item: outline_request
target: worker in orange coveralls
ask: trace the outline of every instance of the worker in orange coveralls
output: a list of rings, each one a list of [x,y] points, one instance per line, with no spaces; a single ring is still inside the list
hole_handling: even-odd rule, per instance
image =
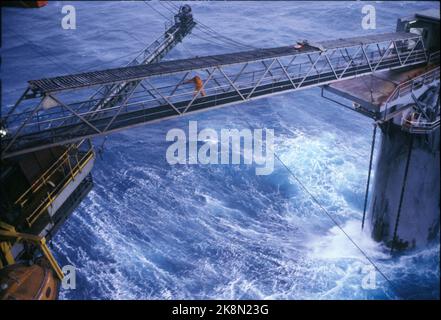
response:
[[[184,84],[190,83],[194,83],[195,87],[194,91],[194,95],[195,95],[200,91],[201,96],[206,96],[205,90],[203,88],[203,82],[201,78],[197,75],[192,78],[184,82]]]

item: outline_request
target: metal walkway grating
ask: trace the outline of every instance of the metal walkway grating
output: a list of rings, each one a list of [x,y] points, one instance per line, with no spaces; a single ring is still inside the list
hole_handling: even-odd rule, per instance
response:
[[[110,84],[119,82],[141,80],[148,77],[166,74],[170,74],[219,66],[223,66],[248,62],[253,61],[257,61],[286,56],[293,56],[316,52],[323,50],[339,48],[346,48],[354,46],[365,45],[388,41],[399,41],[413,39],[419,36],[411,33],[397,32],[390,33],[323,41],[312,44],[301,49],[296,49],[292,46],[264,49],[260,49],[242,52],[169,61],[146,65],[133,66],[83,73],[29,81],[30,86],[33,90],[44,94],[100,85]]]

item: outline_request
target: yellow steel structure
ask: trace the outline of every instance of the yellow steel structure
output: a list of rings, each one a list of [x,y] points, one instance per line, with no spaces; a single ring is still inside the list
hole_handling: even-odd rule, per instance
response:
[[[23,233],[16,232],[14,227],[0,221],[0,240],[2,252],[7,259],[9,259],[8,264],[13,264],[15,263],[14,259],[10,250],[15,243],[20,242],[26,242],[31,243],[39,247],[45,258],[47,259],[58,278],[61,280],[63,279],[64,275],[60,267],[47,246],[45,238],[39,236]],[[4,252],[3,249],[7,249]]]
[[[14,203],[24,208],[28,200],[31,195],[39,191],[43,186],[47,186],[51,178],[64,167],[67,166],[69,173],[52,191],[47,193],[47,197],[26,217],[26,221],[30,228],[35,222],[49,207],[53,203],[56,198],[57,194],[64,190],[67,185],[80,173],[85,166],[94,156],[94,150],[91,148],[78,160],[78,153],[75,151],[75,160],[73,165],[70,153],[78,149],[80,145],[72,145],[68,147],[54,164],[41,175]]]

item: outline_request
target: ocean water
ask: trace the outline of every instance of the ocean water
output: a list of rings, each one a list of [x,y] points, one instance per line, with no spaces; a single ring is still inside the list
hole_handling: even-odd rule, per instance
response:
[[[391,258],[387,249],[371,240],[368,231],[361,232],[361,220],[370,149],[372,126],[370,120],[321,98],[319,89],[309,89],[132,129],[107,137],[102,158],[98,157],[93,172],[95,186],[52,241],[53,251],[61,265],[71,264],[77,268],[76,290],[61,290],[61,299],[415,299],[440,297],[439,244]],[[53,2],[39,10],[3,9],[2,79],[3,107],[12,104],[25,88],[27,80],[68,73],[124,65],[141,49],[164,31],[164,18],[142,2]],[[301,39],[318,40],[394,31],[397,18],[430,8],[439,8],[439,2],[380,2],[372,2],[377,12],[377,30],[364,31],[361,26],[361,9],[365,2],[196,2],[191,4],[195,18],[230,37],[255,47],[270,47],[290,44]],[[276,160],[274,173],[267,176],[256,176],[254,165],[168,165],[165,156],[169,143],[165,141],[166,132],[174,127],[187,131],[189,120],[197,120],[199,128],[271,128],[275,130],[275,149],[280,158],[327,210],[350,237],[375,263],[388,280],[375,271],[376,287],[362,287],[371,266],[365,257],[300,186],[281,163]],[[196,31],[169,53],[166,60],[234,51],[239,49],[217,43]],[[77,16],[77,30],[61,29],[62,7],[66,4],[74,4]],[[153,7],[170,17],[169,13],[159,2],[152,2]]]

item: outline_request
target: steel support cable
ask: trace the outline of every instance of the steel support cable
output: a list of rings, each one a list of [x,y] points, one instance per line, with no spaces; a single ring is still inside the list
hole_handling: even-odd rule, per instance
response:
[[[391,245],[391,249],[390,252],[392,253],[395,247],[395,243],[397,242],[397,234],[400,218],[402,206],[404,198],[404,196],[407,180],[410,162],[411,160],[412,151],[413,147],[413,136],[411,133],[410,138],[409,147],[406,162],[403,180],[400,196],[396,219],[394,229],[394,233]]]
[[[255,48],[251,46],[246,44],[245,44],[233,39],[226,36],[218,32],[212,28],[196,19],[194,19],[197,23],[196,28],[198,28],[202,30],[205,30],[210,33],[210,36],[214,36],[211,34],[215,34],[220,38],[225,39],[224,42],[229,42],[238,47]],[[179,10],[179,7],[171,4],[172,3],[168,3],[174,8]],[[161,5],[167,9],[164,4],[165,3],[160,2]],[[167,10],[171,11],[171,8]]]
[[[153,6],[147,1],[143,1],[144,3],[157,13],[167,20],[170,20],[170,17],[168,17]]]
[[[237,48],[250,50],[251,49],[255,49],[257,48],[247,45],[243,44],[239,42],[232,40],[229,38],[221,35],[212,30],[203,27],[199,25],[201,23],[197,21],[196,29],[199,29],[199,31],[207,33],[210,36],[214,38],[227,44],[229,44]],[[216,34],[216,37],[213,36],[213,33]]]
[[[226,45],[232,48],[236,48],[237,47],[231,44],[227,43],[213,37],[212,36],[212,35],[202,30],[197,29],[195,28],[191,35],[203,40],[219,45],[224,46]]]
[[[98,68],[105,65],[119,60],[125,58],[132,56],[134,56],[137,54],[139,54],[145,50],[146,49],[141,49],[143,50],[139,50],[129,53],[130,54],[125,54],[121,56],[108,61],[103,62],[99,64],[94,64],[91,66],[84,69],[81,69],[80,72],[84,72],[88,71],[92,69],[96,69],[99,70]]]
[[[370,257],[364,251],[350,236],[324,206],[320,202],[314,195],[301,181],[294,173],[281,159],[274,150],[274,156],[297,182],[301,187],[309,196],[313,201],[328,217],[341,231],[345,236],[354,246],[367,260],[379,273],[382,277],[386,280],[393,290],[394,294],[399,297],[397,293],[397,289],[395,287],[394,283],[387,277]],[[250,123],[246,117],[242,117],[248,125],[251,130],[253,127]],[[239,111],[235,105],[233,105],[236,112],[241,115]]]
[[[206,34],[211,38],[215,39],[233,47],[241,50],[245,50],[256,49],[256,48],[246,45],[236,41],[234,41],[227,37],[225,37],[219,34],[214,31],[212,31],[199,25],[200,22],[197,23],[195,30]]]
[[[195,31],[191,34],[199,38],[208,42],[214,43],[214,44],[222,46],[228,46],[232,48],[237,49],[243,50],[246,48],[242,46],[239,46],[236,44],[228,42],[219,37],[213,37],[212,33],[204,29],[198,28],[198,23],[195,28]],[[210,38],[206,39],[204,35],[208,36]],[[249,49],[250,48],[246,47],[248,51]],[[197,35],[196,32],[200,32]]]
[[[166,19],[169,20],[171,19],[168,17],[167,17],[157,9],[152,6],[151,4],[146,1],[143,1],[143,2],[156,12]],[[226,41],[221,39],[216,39],[226,44],[228,44],[231,46],[238,47],[238,45],[236,44],[227,43]],[[176,14],[174,11],[166,7],[160,2],[159,2],[164,8],[174,15]],[[197,29],[200,23],[198,20],[194,19],[195,22],[197,22],[196,27]],[[234,42],[234,40],[229,39],[219,34],[219,37],[222,37],[228,39],[229,41]],[[210,34],[210,31],[205,31],[205,33],[212,37],[212,34]],[[201,29],[201,27],[199,27],[200,31],[204,32],[204,29]],[[218,42],[217,45],[219,45]],[[243,45],[240,46],[243,47]]]
[[[256,49],[255,47],[248,45],[242,43],[220,34],[214,30],[210,28],[204,26],[197,20],[196,19],[197,23],[196,28],[202,31],[202,30],[206,29],[205,30],[210,36],[214,37],[212,33],[216,34],[216,39],[220,40],[226,43],[230,43],[235,46],[239,48],[243,48],[248,50],[251,49]]]
[[[179,9],[179,6],[174,4],[174,3],[167,1],[160,1],[161,5],[165,7],[164,4],[170,5],[169,6],[173,9]],[[168,8],[166,9],[170,10],[172,9]]]
[[[377,125],[378,124],[374,123],[373,133],[371,145],[370,159],[369,162],[368,176],[367,180],[366,187],[365,195],[363,212],[362,223],[362,231],[364,228],[365,218],[366,214],[368,199],[370,183],[372,166],[373,161],[373,157],[375,145],[376,135]]]
[[[197,23],[196,28],[203,29],[204,29],[210,33],[211,37],[213,32],[215,34],[219,37],[217,38],[222,38],[238,47],[242,47],[250,49],[250,48],[255,49],[257,49],[256,48],[252,46],[233,39],[226,36],[220,33],[196,19],[193,20]],[[171,12],[173,13],[172,9],[165,6],[165,4],[171,5],[170,6],[174,9],[179,9],[179,7],[178,6],[171,3],[165,2],[160,1],[159,3],[166,9]]]
[[[234,49],[237,49],[238,47],[234,45],[217,40],[219,39],[213,38],[207,38],[204,36],[200,34],[195,34],[197,33],[193,32],[192,35],[193,36],[200,39],[212,44],[224,47],[227,46]],[[241,47],[240,49],[242,49]]]

